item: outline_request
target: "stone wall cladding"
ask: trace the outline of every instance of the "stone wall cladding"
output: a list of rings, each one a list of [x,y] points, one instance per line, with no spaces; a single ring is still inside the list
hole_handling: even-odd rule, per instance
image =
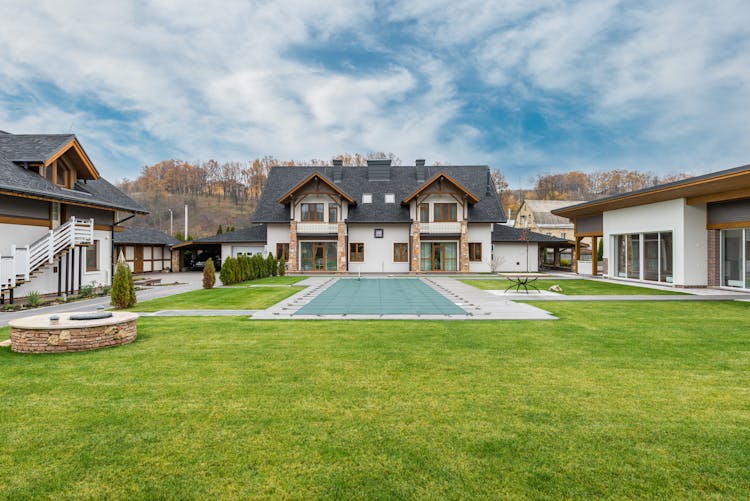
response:
[[[411,273],[416,273],[420,272],[421,249],[420,226],[420,222],[414,222],[412,225],[412,239],[411,268]]]
[[[608,258],[604,257],[602,261],[602,275],[607,276],[608,276]]]
[[[459,271],[463,273],[470,273],[470,267],[469,252],[468,223],[464,219],[461,223],[461,228],[459,250]]]
[[[720,268],[720,230],[707,230],[707,283],[709,287],[717,287],[721,285]]]
[[[289,245],[287,269],[288,272],[294,272],[298,271],[298,255],[297,257],[298,249],[297,226],[296,221],[291,221],[290,226],[290,234]]]
[[[337,248],[337,271],[344,274],[347,270],[347,251],[346,226],[344,222],[339,222],[338,225]]]
[[[86,351],[132,343],[136,339],[137,333],[136,320],[134,319],[117,324],[78,328],[46,329],[27,329],[11,327],[11,349],[16,352],[23,353],[57,353]]]

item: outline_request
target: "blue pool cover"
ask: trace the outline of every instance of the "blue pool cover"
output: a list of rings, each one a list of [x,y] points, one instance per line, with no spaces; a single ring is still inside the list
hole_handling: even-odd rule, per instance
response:
[[[296,312],[295,315],[387,315],[410,314],[439,315],[467,315],[467,312],[417,278],[365,278],[361,279],[347,278],[339,280]]]

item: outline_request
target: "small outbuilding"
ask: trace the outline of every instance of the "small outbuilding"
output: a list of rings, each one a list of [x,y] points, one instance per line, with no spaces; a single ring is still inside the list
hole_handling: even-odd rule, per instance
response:
[[[266,244],[267,236],[266,224],[257,224],[248,227],[226,232],[187,242],[182,242],[174,246],[174,249],[189,254],[191,262],[185,264],[186,269],[202,269],[202,265],[208,257],[212,258],[217,269],[229,257],[237,257],[241,255],[250,255],[260,254],[264,256],[267,254]]]
[[[175,251],[175,260],[173,264],[173,256],[172,247],[181,241],[157,229],[148,228],[126,227],[123,231],[114,233],[113,239],[115,250],[113,257],[116,263],[121,253],[133,273],[168,271],[179,271],[179,260]]]
[[[516,228],[501,224],[495,224],[492,233],[492,270],[498,272],[538,272],[540,267],[555,268],[566,268],[564,254],[572,255],[571,249],[576,245],[565,239],[539,233],[522,228]],[[570,266],[570,256],[566,263]]]

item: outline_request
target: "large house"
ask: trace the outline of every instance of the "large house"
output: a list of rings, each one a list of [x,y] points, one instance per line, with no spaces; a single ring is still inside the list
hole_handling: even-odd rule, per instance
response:
[[[413,272],[489,272],[492,267],[492,232],[494,224],[506,221],[488,166],[427,166],[422,159],[412,166],[395,166],[388,160],[370,160],[366,167],[344,167],[340,161],[325,167],[276,167],[271,170],[252,222],[265,224],[267,229],[267,249],[276,256],[284,255],[290,272]]]
[[[750,165],[743,166],[553,210],[554,214],[574,220],[576,244],[586,237],[593,238],[595,247],[598,239],[603,239],[603,274],[611,278],[648,282],[684,287],[699,287],[714,286],[738,289],[750,289]],[[594,253],[594,270],[596,270],[596,253]]]
[[[37,291],[42,294],[63,294],[75,292],[83,285],[112,283],[113,234],[122,222],[146,210],[107,181],[103,179],[74,135],[12,134],[0,131],[0,253],[0,301]]]

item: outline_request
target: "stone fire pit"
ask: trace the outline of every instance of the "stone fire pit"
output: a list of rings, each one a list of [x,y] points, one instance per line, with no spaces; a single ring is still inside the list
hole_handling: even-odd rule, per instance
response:
[[[67,313],[38,315],[10,321],[11,333],[11,350],[21,353],[53,353],[85,351],[131,343],[136,339],[136,324],[137,314],[129,312],[101,312]]]

